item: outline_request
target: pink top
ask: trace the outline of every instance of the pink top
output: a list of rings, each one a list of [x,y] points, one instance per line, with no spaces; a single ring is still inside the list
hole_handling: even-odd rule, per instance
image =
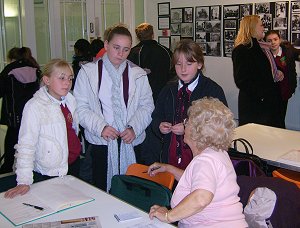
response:
[[[179,222],[179,227],[228,227],[232,228],[239,227],[248,227],[244,217],[242,204],[239,202],[240,198],[238,197],[239,187],[236,181],[236,174],[230,159],[226,151],[222,152],[215,151],[211,148],[207,148],[200,154],[195,157],[187,167],[180,180],[174,192],[171,202],[172,208],[176,206],[179,202],[196,189],[204,189],[211,192],[214,196],[212,202],[205,208],[202,211]]]

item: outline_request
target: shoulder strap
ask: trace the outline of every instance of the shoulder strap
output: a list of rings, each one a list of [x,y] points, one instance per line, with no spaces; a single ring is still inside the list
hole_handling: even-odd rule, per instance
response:
[[[102,78],[102,74],[103,62],[101,58],[98,62],[98,79],[99,77],[98,84],[98,92],[99,94]]]
[[[103,62],[101,58],[98,62],[98,93],[99,95],[101,84],[102,78],[102,74]],[[103,114],[103,109],[101,100],[99,99],[101,107],[101,110]]]

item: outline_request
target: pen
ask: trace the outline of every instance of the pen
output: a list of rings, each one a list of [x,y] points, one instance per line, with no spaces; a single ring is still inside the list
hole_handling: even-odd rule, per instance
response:
[[[39,210],[44,210],[44,208],[39,206],[34,205],[26,203],[23,203],[23,205],[32,207]]]
[[[155,167],[150,170],[151,172],[160,168],[161,167]],[[147,173],[149,171],[143,171],[143,173]]]
[[[118,216],[119,215],[114,214],[114,216],[119,223],[120,221],[120,220]]]

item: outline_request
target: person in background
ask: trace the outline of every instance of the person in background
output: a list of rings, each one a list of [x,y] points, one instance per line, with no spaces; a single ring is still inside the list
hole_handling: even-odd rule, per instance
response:
[[[283,80],[277,82],[280,91],[281,97],[280,103],[281,105],[281,121],[285,128],[285,118],[287,109],[288,101],[294,92],[297,86],[297,79],[296,66],[295,61],[299,61],[300,50],[293,47],[290,43],[286,41],[282,42],[281,38],[278,31],[274,30],[271,30],[266,33],[265,38],[267,42],[271,43],[271,51],[275,59],[276,65],[279,70],[283,72],[284,76]]]
[[[148,23],[142,23],[135,28],[135,32],[138,39],[140,41],[139,44],[132,48],[128,57],[128,59],[145,70],[147,73],[149,83],[152,91],[154,102],[156,102],[158,96],[163,87],[167,84],[171,77],[171,72],[172,52],[166,47],[160,44],[154,39],[154,35],[153,26]],[[161,151],[161,142],[160,137],[157,137],[152,130],[151,124],[146,130],[146,138],[142,146],[142,163],[148,164],[152,164],[153,159],[152,157],[153,151]]]
[[[238,196],[239,188],[235,171],[229,156],[227,150],[231,143],[234,134],[235,124],[232,112],[221,102],[215,98],[203,98],[193,102],[188,111],[188,117],[185,122],[184,138],[184,142],[190,147],[193,154],[193,159],[185,170],[179,169],[169,164],[155,163],[148,168],[148,175],[153,176],[160,172],[170,171],[179,182],[172,196],[171,203],[172,210],[157,205],[153,205],[150,210],[149,216],[152,220],[155,217],[164,222],[171,223],[179,221],[178,227],[248,227],[243,212],[243,207]]]
[[[32,56],[30,48],[26,47],[19,48],[15,47],[8,52],[7,58],[9,63],[0,74],[0,98],[2,98],[1,118],[0,123],[7,126],[7,130],[4,144],[4,154],[2,158],[4,158],[4,162],[0,169],[0,174],[13,171],[14,156],[15,152],[14,146],[17,142],[22,116],[23,109],[27,101],[32,98],[33,94],[39,89],[40,69],[39,65]]]
[[[139,44],[132,48],[130,53],[128,59],[142,68],[147,72],[149,83],[151,87],[153,94],[153,98],[155,102],[159,94],[162,89],[167,83],[171,78],[170,72],[172,65],[172,54],[171,50],[164,46],[160,44],[154,39],[154,35],[153,26],[148,23],[142,23],[136,27],[135,32],[138,39],[140,41]]]
[[[91,45],[90,43],[91,49],[91,54],[92,56],[94,61],[96,60],[96,56],[101,49],[104,48],[104,42],[100,39],[97,38],[97,39],[92,40]]]
[[[91,52],[91,47],[89,41],[85,39],[79,39],[75,42],[74,47],[74,51],[75,53],[73,57],[72,65],[74,74],[74,78],[71,90],[73,91],[77,76],[78,73],[81,68],[82,65],[92,61],[93,60]]]
[[[93,178],[95,186],[104,190],[109,190],[112,176],[118,174],[124,174],[130,164],[140,161],[140,150],[139,145],[145,140],[145,130],[151,121],[151,114],[154,108],[152,93],[145,71],[139,67],[127,60],[132,43],[132,37],[128,29],[122,25],[114,27],[110,32],[107,39],[104,43],[106,51],[103,57],[97,61],[83,65],[79,72],[74,91],[74,95],[78,103],[78,115],[80,119],[80,124],[84,129],[85,136],[89,144],[88,151],[91,151],[92,159]]]
[[[270,44],[262,41],[265,35],[262,21],[258,15],[250,15],[244,17],[241,21],[237,37],[236,37],[232,54],[234,80],[236,85],[239,89],[238,105],[239,119],[239,125],[243,125],[249,123],[254,123],[272,126],[275,127],[284,127],[280,113],[280,102],[281,98],[276,82],[283,80],[283,73],[277,69],[274,59],[270,50]]]
[[[9,190],[5,193],[5,197],[12,198],[20,194],[22,195],[28,192],[32,183],[58,176],[63,176],[67,174],[73,175],[78,177],[80,161],[79,156],[81,149],[81,145],[77,136],[78,130],[78,118],[75,111],[76,107],[76,100],[70,92],[72,81],[74,77],[72,68],[66,61],[59,59],[54,59],[45,65],[43,75],[43,85],[25,105],[20,130],[18,142],[15,147],[16,151],[16,176],[17,186]]]
[[[103,39],[105,42],[108,38],[108,36],[110,32],[113,28],[115,26],[111,26],[107,28],[106,28],[104,32]],[[96,59],[102,58],[105,53],[106,53],[106,49],[104,47],[100,49],[96,56]]]
[[[173,63],[175,66],[177,76],[176,81],[165,86],[158,97],[152,117],[153,118],[152,127],[156,135],[162,138],[163,144],[162,152],[158,151],[157,152],[153,151],[155,161],[161,161],[173,165],[184,170],[193,158],[192,152],[188,145],[183,140],[184,128],[183,121],[187,116],[187,110],[192,101],[199,99],[206,96],[217,98],[227,106],[227,103],[223,89],[215,82],[209,78],[203,75],[204,61],[204,56],[199,45],[190,39],[183,39],[178,44],[173,55]]]

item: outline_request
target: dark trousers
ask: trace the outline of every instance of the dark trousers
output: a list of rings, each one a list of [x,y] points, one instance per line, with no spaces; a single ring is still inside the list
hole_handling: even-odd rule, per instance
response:
[[[93,182],[95,186],[105,191],[106,191],[107,185],[107,171],[108,147],[104,145],[98,145],[90,144],[88,148],[88,150],[90,153],[92,157],[92,170]],[[135,147],[134,148],[137,163],[141,163],[141,146],[139,145]]]
[[[4,162],[0,170],[0,174],[12,172],[13,169],[12,168],[14,162],[15,148],[14,150],[15,143],[16,145],[18,141],[19,127],[15,128],[16,127],[8,127],[7,130],[5,138],[4,147],[4,153],[3,158],[4,156]]]
[[[71,164],[69,164],[68,169],[68,173],[66,174],[74,176],[78,178],[79,178],[80,168],[80,156]]]

